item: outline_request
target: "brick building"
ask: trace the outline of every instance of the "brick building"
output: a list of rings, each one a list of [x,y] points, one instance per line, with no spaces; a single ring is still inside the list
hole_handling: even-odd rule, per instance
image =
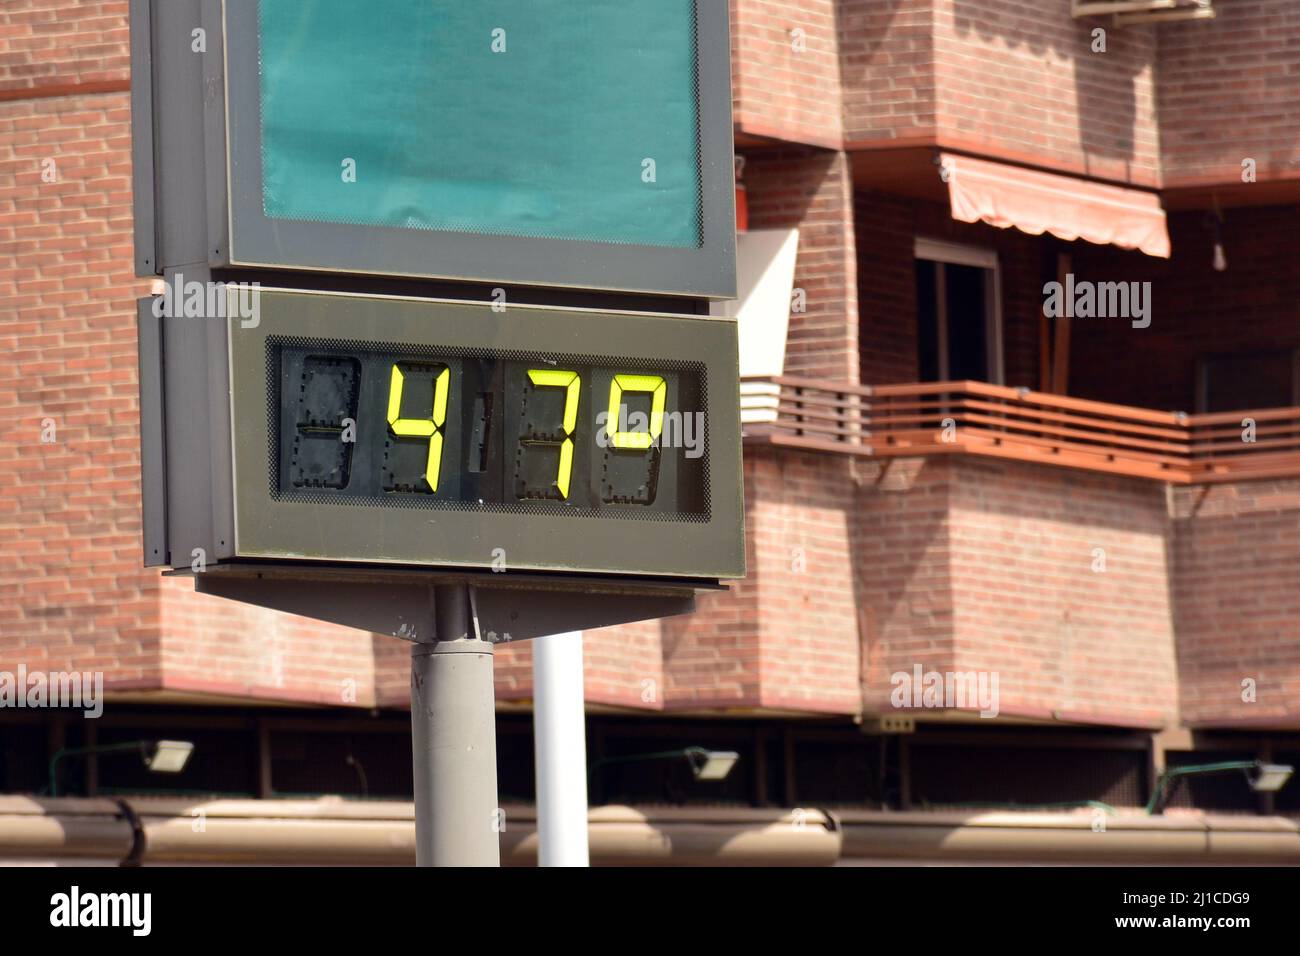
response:
[[[745,194],[741,269],[774,281],[742,303],[742,350],[767,350],[744,387],[748,577],[684,617],[588,632],[585,641],[590,760],[698,744],[742,755],[726,783],[704,786],[663,765],[628,763],[593,775],[594,802],[839,809],[844,821],[877,811],[1068,803],[1142,806],[1162,768],[1225,759],[1300,760],[1300,253],[1300,11],[1291,0],[1213,0],[1214,16],[1146,22],[1083,14],[1071,0],[732,0],[734,129]],[[0,792],[39,791],[59,747],[183,734],[196,742],[195,759],[174,789],[247,798],[326,793],[409,798],[408,650],[402,642],[193,594],[190,582],[141,569],[135,298],[150,291],[132,266],[129,33],[126,1],[13,0],[0,16],[0,412],[0,670],[103,671],[110,704],[97,722],[0,709]],[[526,642],[496,652],[502,799],[532,800],[531,654]],[[1204,777],[1175,792],[1172,803],[1209,811],[1300,813],[1300,785],[1261,797],[1234,777]],[[976,699],[898,708],[899,678],[919,671],[996,677],[996,717]],[[63,787],[89,795],[160,788],[137,767],[93,758],[68,769]],[[1048,315],[1045,289],[1098,289],[1094,305]],[[769,250],[798,231],[792,275]]]

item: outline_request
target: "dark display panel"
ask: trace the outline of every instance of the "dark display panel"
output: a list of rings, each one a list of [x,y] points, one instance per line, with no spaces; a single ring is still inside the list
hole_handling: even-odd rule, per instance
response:
[[[219,422],[209,452],[196,444],[187,454],[195,474],[215,484],[229,474],[233,526],[216,531],[214,547],[231,549],[221,558],[460,569],[524,572],[711,579],[744,576],[743,494],[736,323],[713,318],[464,302],[262,288],[257,322],[230,316],[224,349],[229,361],[229,466],[222,464],[224,429]],[[185,506],[176,513],[203,521],[203,507]],[[183,448],[182,414],[168,448]],[[177,554],[198,529],[178,536]],[[614,427],[601,430],[614,403]],[[191,386],[176,380],[177,395]]]
[[[399,345],[274,338],[268,341],[272,493],[279,500],[410,508],[424,507],[582,516],[697,521],[708,520],[707,404],[701,367],[686,363]]]

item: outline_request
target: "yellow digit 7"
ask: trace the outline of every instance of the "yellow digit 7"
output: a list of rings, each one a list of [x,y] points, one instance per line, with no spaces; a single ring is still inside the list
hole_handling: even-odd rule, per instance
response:
[[[449,369],[445,368],[436,378],[430,419],[405,419],[400,417],[401,402],[405,376],[395,362],[391,371],[390,390],[388,403],[387,420],[394,435],[401,437],[425,437],[429,439],[427,464],[425,477],[433,492],[437,491],[442,457],[443,441],[442,429],[446,418],[449,384]]]
[[[666,382],[660,375],[617,374],[611,383],[609,405],[606,429],[613,447],[620,449],[648,450],[662,432],[666,400]],[[651,394],[651,411],[648,431],[624,431],[620,430],[625,423],[621,414],[623,392]]]
[[[567,389],[563,417],[563,429],[566,436],[560,444],[560,453],[556,484],[563,498],[568,499],[573,461],[574,443],[571,437],[576,426],[580,385],[580,377],[577,372],[562,370],[545,370],[529,369],[528,375],[533,385],[540,387],[559,387]]]

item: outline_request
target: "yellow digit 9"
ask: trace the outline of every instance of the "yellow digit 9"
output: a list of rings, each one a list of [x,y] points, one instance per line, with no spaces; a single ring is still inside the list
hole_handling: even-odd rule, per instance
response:
[[[425,437],[429,439],[427,464],[425,478],[433,491],[437,492],[443,448],[443,436],[441,432],[446,419],[449,385],[449,369],[444,368],[435,381],[431,417],[427,419],[401,419],[401,402],[405,378],[398,365],[394,363],[391,371],[390,390],[388,403],[387,420],[394,435],[408,438]]]
[[[609,406],[606,429],[613,447],[621,449],[644,450],[649,449],[662,432],[666,398],[666,382],[661,376],[649,375],[619,374],[615,376],[611,384]],[[649,431],[622,431],[622,427],[625,423],[620,415],[624,392],[652,394]]]
[[[563,417],[563,429],[566,436],[560,445],[559,465],[557,471],[556,485],[564,499],[568,499],[573,463],[574,443],[571,437],[576,426],[580,386],[580,376],[576,372],[564,370],[545,370],[529,369],[528,375],[533,385],[540,387],[558,387],[567,389]]]

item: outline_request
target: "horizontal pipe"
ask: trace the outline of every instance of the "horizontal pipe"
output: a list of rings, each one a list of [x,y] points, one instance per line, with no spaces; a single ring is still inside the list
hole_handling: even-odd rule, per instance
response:
[[[883,860],[965,862],[1180,864],[1184,863],[1300,863],[1300,821],[1286,818],[1201,814],[1149,817],[1139,812],[1111,814],[1099,810],[1045,813],[1015,812],[956,813],[841,811],[839,815],[844,834],[844,857]]]
[[[143,845],[140,858],[145,864],[208,863],[415,865],[414,807],[408,802],[348,801],[333,797],[314,800],[227,800],[191,801],[166,798],[130,798],[126,803],[141,825]],[[588,813],[592,865],[831,865],[840,857],[841,838],[833,818],[818,811],[651,809],[611,806],[594,808]],[[126,859],[134,846],[133,829],[122,808],[115,801],[0,797],[0,859],[79,858]],[[502,865],[533,866],[537,861],[536,811],[530,806],[506,806],[501,843]]]
[[[44,858],[58,859],[71,857],[122,860],[129,856],[135,843],[133,826],[122,809],[112,800],[71,798],[47,799],[7,796],[0,796],[0,857],[13,859]]]
[[[722,808],[601,806],[588,813],[592,865],[744,865],[748,866],[829,865],[837,862],[1206,863],[1300,864],[1300,820],[1285,818],[1191,813],[1156,817],[1124,812],[975,812],[795,811]],[[414,817],[411,803],[323,798],[312,800],[187,800],[168,798],[131,798],[127,801],[91,799],[0,796],[0,859],[123,861],[136,845],[130,816],[138,817],[142,830],[141,861],[152,865],[184,862],[343,865],[414,865]],[[533,866],[537,855],[536,814],[532,806],[507,806],[500,848],[503,865]]]

